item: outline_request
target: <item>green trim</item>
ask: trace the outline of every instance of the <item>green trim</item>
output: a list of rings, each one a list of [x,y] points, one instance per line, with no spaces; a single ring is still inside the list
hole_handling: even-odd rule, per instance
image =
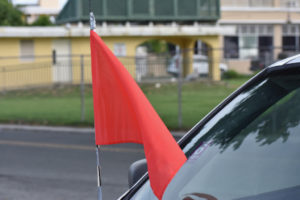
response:
[[[211,2],[213,0],[209,0],[208,3],[208,13],[211,17],[212,13],[212,11],[211,13],[212,9]]]
[[[80,16],[79,17],[83,15],[82,4],[83,2],[80,0],[76,0],[76,5],[75,3],[76,9],[76,16]]]
[[[129,21],[142,22],[146,22],[150,21],[157,22],[167,22],[178,21],[180,22],[185,21],[189,21],[208,22],[214,22],[218,20],[218,18],[217,17],[211,18],[206,17],[198,18],[187,17],[175,18],[170,18],[170,16],[166,17],[155,18],[141,17],[137,19],[136,16],[132,16],[131,18],[125,18],[121,16],[110,17],[96,16],[96,21],[101,22],[99,21],[124,22]],[[58,24],[71,23],[69,22],[73,23],[81,21],[82,22],[88,22],[89,20],[89,18],[85,16],[80,18],[75,17],[71,18],[66,18],[62,20],[58,20],[57,23]]]
[[[153,18],[155,15],[154,5],[155,6],[154,0],[149,0],[149,2],[150,16],[148,17]]]
[[[58,20],[57,19],[57,24],[62,24],[66,23],[75,22],[84,21],[80,19],[82,18],[74,17],[69,17],[71,18],[66,18]],[[86,20],[89,21],[89,20],[90,19]]]
[[[196,3],[197,8],[196,12],[199,17],[200,15],[200,0],[197,0]]]
[[[127,11],[125,15],[108,15],[107,4],[107,0],[102,0],[102,10],[103,14],[94,13],[97,21],[118,21],[122,22],[127,21],[138,21],[136,22],[145,21],[153,21],[157,22],[162,21],[206,21],[210,22],[217,21],[220,17],[220,0],[213,0],[215,1],[207,0],[197,0],[197,15],[191,15],[179,16],[178,13],[179,10],[178,6],[178,2],[184,0],[173,0],[174,5],[173,10],[174,15],[155,15],[155,9],[154,0],[148,0],[149,6],[149,13],[141,14],[133,14],[133,0],[121,0],[126,2]],[[69,0],[64,7],[56,19],[57,24],[61,24],[71,22],[82,21],[86,21],[90,16],[83,16],[83,3],[86,3],[86,0]],[[207,14],[203,16],[201,6],[201,2],[205,2],[208,8]],[[186,4],[190,1],[185,1]],[[70,7],[74,8],[76,9],[70,9]]]
[[[217,0],[216,7],[220,9],[216,9],[216,14],[219,20],[221,16],[220,7],[220,0]]]
[[[127,14],[129,18],[133,16],[133,11],[132,4],[133,4],[132,0],[127,0],[127,6],[128,10],[127,8]]]
[[[64,18],[62,17],[66,14],[66,10],[70,3],[70,1],[68,1],[63,8],[59,14],[56,18],[56,21],[64,20],[60,18]]]
[[[107,8],[106,10],[107,6],[107,0],[103,0],[102,2],[103,6],[102,4],[103,8],[103,16],[105,16],[106,18],[107,14]],[[97,18],[96,19],[97,21]]]
[[[178,0],[174,0],[174,13],[176,19],[178,16]]]

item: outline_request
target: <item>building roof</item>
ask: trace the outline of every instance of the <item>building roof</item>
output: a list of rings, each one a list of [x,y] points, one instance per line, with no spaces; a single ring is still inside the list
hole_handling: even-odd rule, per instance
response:
[[[13,3],[13,5],[24,6],[34,5],[38,5],[39,4],[39,0],[10,0],[11,3]]]
[[[190,0],[186,1],[180,0],[107,0],[91,0],[91,8],[95,15],[97,22],[102,21],[123,22],[127,21],[134,22],[143,22],[156,21],[160,22],[171,21],[187,21],[216,22],[220,17],[220,0]],[[61,11],[56,20],[57,24],[80,22],[89,22],[89,1],[83,0],[69,0]]]
[[[202,25],[178,25],[175,24],[171,25],[167,25],[161,26],[157,25],[149,26],[142,25],[138,26],[129,26],[131,25],[119,26],[108,25],[99,27],[97,27],[96,30],[98,34],[104,37],[109,36],[121,36],[125,37],[138,36],[180,36],[184,35],[188,36],[217,35],[228,34],[232,34],[235,32],[235,28],[230,26],[226,26]],[[73,27],[0,27],[0,38],[41,38],[46,37],[50,38],[59,37],[89,37],[90,33],[89,27],[77,27],[71,26]]]
[[[58,8],[45,8],[38,6],[25,6],[27,7],[22,7],[21,9],[24,14],[29,15],[55,15],[59,14],[60,9]]]

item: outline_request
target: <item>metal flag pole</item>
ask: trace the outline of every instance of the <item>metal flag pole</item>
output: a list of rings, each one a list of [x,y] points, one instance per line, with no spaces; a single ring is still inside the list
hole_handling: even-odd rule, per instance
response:
[[[97,165],[97,184],[98,196],[98,200],[102,200],[102,190],[101,175],[100,161],[100,157],[99,152],[100,154],[100,149],[99,145],[96,145],[96,149]]]
[[[102,200],[102,188],[101,175],[100,158],[100,146],[98,145],[96,145],[96,153],[97,175],[97,182],[98,200]],[[96,27],[96,23],[94,15],[91,9],[91,0],[89,0],[89,4],[90,18],[90,30],[94,31]]]

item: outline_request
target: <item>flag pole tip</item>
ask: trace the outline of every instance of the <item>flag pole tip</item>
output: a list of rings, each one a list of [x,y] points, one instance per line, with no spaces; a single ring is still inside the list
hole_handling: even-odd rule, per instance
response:
[[[95,30],[96,28],[96,22],[95,17],[93,13],[94,12],[90,12],[90,28],[91,30]]]

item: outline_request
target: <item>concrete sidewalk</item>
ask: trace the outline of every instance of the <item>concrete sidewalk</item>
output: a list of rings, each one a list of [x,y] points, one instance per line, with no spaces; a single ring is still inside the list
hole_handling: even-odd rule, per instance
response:
[[[88,133],[93,134],[94,132],[94,128],[90,128],[74,127],[55,126],[44,126],[26,125],[22,125],[4,124],[0,124],[0,131],[3,130],[21,130],[36,132],[59,132],[78,133]],[[171,131],[172,135],[176,138],[180,138],[187,132],[181,131]]]

